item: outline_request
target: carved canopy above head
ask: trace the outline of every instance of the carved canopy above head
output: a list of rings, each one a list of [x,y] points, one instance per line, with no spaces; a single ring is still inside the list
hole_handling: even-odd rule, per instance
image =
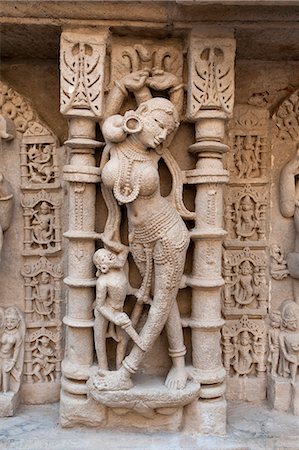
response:
[[[299,141],[299,89],[297,89],[281,103],[278,109],[273,116],[273,119],[276,125],[277,136],[282,140],[286,141],[290,140]]]

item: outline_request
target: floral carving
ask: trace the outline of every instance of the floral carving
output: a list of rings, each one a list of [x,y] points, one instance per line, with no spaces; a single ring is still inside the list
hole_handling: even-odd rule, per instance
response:
[[[239,251],[235,250],[228,250],[224,252],[223,269],[223,274],[225,282],[225,286],[223,292],[223,310],[225,315],[254,314],[266,314],[268,293],[267,292],[266,261],[266,256],[264,252],[260,251],[250,251],[249,247],[243,250]]]
[[[242,316],[239,321],[232,321],[223,326],[222,331],[223,359],[225,368],[228,374],[228,375],[238,377],[259,376],[266,371],[265,359],[266,339],[266,329],[263,321],[251,320],[246,316]]]
[[[66,32],[62,34],[61,49],[61,110],[62,114],[71,115],[79,115],[101,117],[103,110],[104,62],[106,51],[106,46],[100,33],[98,35],[85,33],[78,33]]]
[[[223,39],[219,46],[219,40],[209,39],[204,40],[193,38],[189,53],[189,65],[193,82],[189,87],[188,93],[189,99],[189,109],[187,113],[188,117],[193,120],[197,118],[198,114],[201,109],[214,109],[221,110],[228,115],[231,115],[234,101],[234,46],[231,40]]]

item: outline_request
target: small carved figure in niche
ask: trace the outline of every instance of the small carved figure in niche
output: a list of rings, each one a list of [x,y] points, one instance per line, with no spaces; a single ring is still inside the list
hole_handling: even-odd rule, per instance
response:
[[[293,280],[293,289],[295,302],[299,304],[299,183],[298,179],[299,173],[299,145],[298,143],[296,153],[292,159],[286,164],[282,170],[280,178],[280,210],[283,216],[287,218],[294,217],[295,231],[295,241],[294,252],[289,253],[287,256],[287,264],[289,272]]]
[[[31,148],[28,151],[28,165],[30,177],[30,181],[34,183],[49,183],[54,177],[54,171],[52,157],[52,146],[49,144],[32,144]]]
[[[54,287],[50,281],[50,275],[46,272],[42,272],[39,281],[35,276],[32,280],[31,285],[33,288],[33,296],[32,300],[33,310],[33,315],[36,320],[45,319],[51,320],[53,317],[53,306],[55,294],[54,291]]]
[[[106,349],[106,337],[113,337],[118,343],[124,339],[123,330],[125,330],[136,344],[142,347],[141,341],[137,333],[133,327],[129,316],[123,312],[124,304],[128,291],[128,280],[124,268],[126,262],[129,249],[122,245],[105,241],[105,246],[114,248],[114,252],[104,248],[95,251],[93,261],[97,269],[97,274],[95,316],[95,324],[94,328],[95,340],[95,344],[99,368],[107,371],[108,367]],[[116,358],[116,367],[120,368],[123,357],[121,345],[117,345]]]
[[[231,362],[233,359],[235,355],[235,347],[234,343],[231,342],[231,340],[230,336],[223,336],[222,342],[223,346],[223,363],[227,373],[229,374]]]
[[[283,256],[282,252],[279,246],[275,244],[271,247],[270,251],[271,259],[271,276],[276,280],[281,280],[285,278],[289,275],[289,272],[287,268],[287,263]]]
[[[245,195],[241,200],[239,210],[237,211],[236,232],[238,239],[243,240],[253,236],[255,234],[256,230],[258,224],[255,215],[255,207],[254,203],[252,199],[249,195]]]
[[[38,382],[42,382],[55,381],[55,371],[57,360],[55,355],[55,351],[52,346],[51,339],[47,336],[41,336],[36,342],[31,349],[33,359],[32,363],[33,369],[33,374],[36,378]]]
[[[142,101],[136,111],[129,111],[124,116],[116,115],[109,117],[103,125],[103,133],[108,143],[103,158],[102,180],[104,187],[109,193],[111,201],[126,204],[128,216],[130,250],[143,278],[142,284],[136,295],[138,303],[134,306],[140,309],[140,303],[148,303],[151,295],[151,289],[153,284],[153,298],[146,321],[140,333],[141,345],[134,344],[129,354],[122,362],[122,366],[115,372],[102,371],[94,380],[95,387],[100,390],[113,390],[128,389],[132,387],[131,375],[137,371],[145,355],[151,348],[165,325],[170,347],[169,352],[173,362],[173,366],[168,375],[165,383],[169,388],[180,389],[185,387],[187,380],[187,373],[185,367],[185,350],[180,316],[176,299],[184,267],[186,253],[189,242],[189,238],[186,226],[174,206],[166,199],[161,196],[159,183],[158,162],[163,151],[163,145],[179,125],[177,109],[170,101],[161,97],[151,98],[149,87],[156,89],[170,89],[176,81],[174,76],[165,72],[153,70],[151,78],[148,71],[142,71],[129,74],[117,82],[110,94],[115,110],[115,105],[120,106],[128,89],[137,94],[136,98]],[[111,229],[113,220],[108,218],[104,234],[116,241],[120,231]],[[173,95],[177,94],[177,89],[173,88]]]
[[[233,363],[233,366],[238,377],[240,375],[245,375],[249,374],[252,368],[252,365],[254,361],[253,356],[253,350],[250,335],[248,331],[242,331],[237,342],[236,349],[235,359]]]
[[[33,242],[37,244],[40,248],[44,248],[44,246],[49,249],[54,238],[54,216],[51,212],[49,204],[47,202],[43,201],[40,206],[39,210],[32,210],[32,232]]]
[[[4,392],[12,391],[16,393],[19,389],[23,367],[24,349],[25,323],[18,309],[14,307],[9,307],[4,311],[0,309],[0,323],[3,321],[0,338],[0,389]]]
[[[297,304],[293,300],[288,300],[283,303],[281,314],[282,318],[282,323],[284,328],[279,337],[281,355],[280,374],[284,377],[290,377],[293,385],[295,384],[297,375],[297,370],[299,366],[299,309]]]
[[[238,276],[238,282],[235,287],[235,298],[238,304],[243,305],[248,305],[253,302],[255,298],[254,291],[254,285],[253,270],[251,264],[248,260],[244,260],[241,264],[240,268],[241,270]]]
[[[9,228],[11,221],[13,209],[14,201],[13,196],[12,189],[9,183],[0,171],[0,259],[1,257],[1,252],[3,244],[3,233]]]
[[[281,315],[280,311],[273,311],[270,315],[270,323],[271,327],[268,332],[269,354],[268,361],[271,365],[271,375],[277,376],[278,372],[278,368],[280,352],[280,348],[279,339],[282,322]]]
[[[239,178],[245,178],[243,177],[249,178],[254,171],[258,169],[259,165],[259,160],[256,151],[254,140],[252,136],[246,135],[243,142],[243,145],[236,158],[236,165],[239,170]]]

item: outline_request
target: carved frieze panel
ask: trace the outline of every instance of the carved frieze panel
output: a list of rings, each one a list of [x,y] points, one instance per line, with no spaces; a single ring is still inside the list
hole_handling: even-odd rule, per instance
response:
[[[218,39],[197,37],[195,34],[190,40],[189,51],[189,69],[191,82],[188,87],[188,106],[187,115],[190,120],[196,120],[200,110],[219,110],[230,116],[232,112],[234,101],[234,65],[235,45],[233,40],[224,38],[220,40]]]
[[[265,315],[267,311],[268,294],[267,279],[267,258],[265,252],[260,250],[251,250],[247,247],[242,250],[225,250],[223,260],[223,276],[225,281],[225,285],[223,291],[223,312],[226,317],[244,314],[251,315]]]
[[[223,360],[225,369],[230,377],[247,377],[262,376],[266,369],[265,361],[266,349],[266,328],[264,322],[260,320],[251,320],[245,315],[239,320],[229,321],[223,326],[222,331]]]
[[[25,350],[25,364],[24,371],[26,383],[44,383],[55,382],[60,379],[61,365],[61,347],[60,349],[61,332],[60,328],[51,329],[47,328],[41,328],[27,334]]]
[[[226,244],[232,247],[237,247],[244,246],[244,242],[248,246],[262,247],[266,245],[267,225],[268,192],[262,186],[254,187],[250,185],[246,185],[243,187],[231,186],[228,188],[225,202],[225,226],[228,233]]]
[[[183,71],[183,62],[182,43],[178,40],[164,40],[159,42],[148,39],[143,39],[136,43],[136,39],[128,38],[122,38],[120,39],[114,39],[114,44],[112,48],[111,59],[111,81],[113,82],[132,72],[141,71],[146,71],[150,72],[154,71],[168,72],[181,79]]]
[[[56,198],[45,191],[41,191],[35,195],[29,194],[25,195],[22,199],[24,222],[24,255],[38,255],[42,256],[48,254],[52,254],[61,250],[61,236],[60,213],[61,203]]]
[[[91,117],[101,117],[103,112],[104,76],[104,64],[106,52],[106,45],[107,33],[99,32],[97,33],[63,32],[61,39],[60,67],[61,69],[61,113],[67,115],[72,116],[77,115]]]
[[[277,112],[273,117],[274,122],[276,125],[276,130],[278,138],[285,141],[290,140],[295,140],[295,141],[299,139],[299,89],[294,92],[289,96],[284,101],[280,106]]]
[[[22,272],[25,283],[25,310],[27,323],[32,327],[56,325],[60,323],[61,284],[61,279],[63,275],[61,264],[52,264],[46,257],[42,257],[36,262],[32,264],[26,264]]]
[[[229,125],[229,132],[230,150],[228,154],[228,167],[230,171],[230,176],[231,182],[237,183],[267,182],[270,161],[268,143],[268,122],[269,114],[267,110],[247,105],[236,105],[234,109],[234,116]]]
[[[56,149],[56,143],[54,138],[44,126],[37,122],[31,122],[23,137],[21,147],[21,185],[22,189],[29,189],[56,188],[60,186],[59,177],[59,170]]]

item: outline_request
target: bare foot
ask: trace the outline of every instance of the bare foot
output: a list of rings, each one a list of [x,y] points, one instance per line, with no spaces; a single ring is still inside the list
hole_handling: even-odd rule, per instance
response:
[[[175,389],[175,390],[179,389],[183,389],[186,385],[187,379],[187,372],[185,367],[178,368],[174,367],[172,367],[168,374],[166,379],[165,382],[166,387],[170,389]]]
[[[114,371],[99,370],[98,375],[94,378],[93,383],[96,388],[101,391],[111,391],[124,390],[128,390],[133,387],[133,384],[130,377],[129,373],[122,368],[118,369],[120,370]]]

